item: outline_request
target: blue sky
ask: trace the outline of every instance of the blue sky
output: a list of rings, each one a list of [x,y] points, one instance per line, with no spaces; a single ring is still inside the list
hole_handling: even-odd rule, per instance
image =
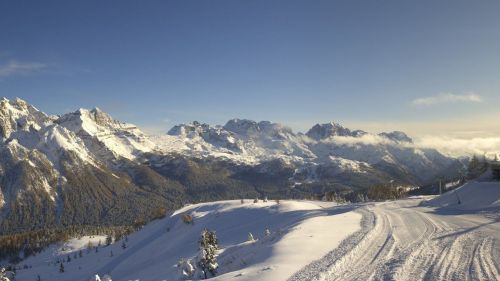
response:
[[[499,118],[500,96],[500,1],[275,1],[270,0],[190,1],[177,1],[0,1],[0,95],[8,98],[21,97],[47,113],[57,114],[84,108],[100,107],[118,119],[137,124],[151,132],[164,132],[177,123],[197,120],[213,124],[222,124],[234,117],[282,122],[299,131],[305,130],[315,123],[334,121],[370,131],[405,130],[417,136],[442,132],[451,135],[487,136],[500,133],[500,126],[490,120]]]

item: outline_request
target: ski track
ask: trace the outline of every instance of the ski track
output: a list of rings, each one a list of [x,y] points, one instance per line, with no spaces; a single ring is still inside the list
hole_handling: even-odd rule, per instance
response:
[[[339,246],[320,259],[313,262],[294,274],[288,281],[311,280],[319,281],[342,280],[399,280],[403,281],[426,280],[500,280],[500,228],[497,220],[488,220],[487,216],[473,215],[447,215],[433,213],[431,209],[418,207],[419,200],[403,200],[399,201],[368,204],[356,210],[363,215],[361,229],[342,242]]]

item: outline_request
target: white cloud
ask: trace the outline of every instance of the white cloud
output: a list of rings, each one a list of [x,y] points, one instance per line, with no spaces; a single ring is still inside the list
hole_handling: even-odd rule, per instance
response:
[[[19,62],[15,60],[11,60],[6,63],[0,65],[0,77],[6,77],[18,75],[26,75],[39,72],[47,68],[48,66],[47,64],[36,62]]]
[[[451,93],[441,93],[435,96],[419,98],[412,101],[412,104],[417,105],[427,106],[432,105],[446,103],[469,102],[479,103],[483,101],[481,96],[475,93],[471,92],[460,95],[455,94]]]
[[[500,151],[500,137],[478,137],[470,139],[432,136],[425,136],[416,140],[416,146],[423,148],[434,148],[443,153],[456,156],[488,153],[486,154],[499,153]]]
[[[370,134],[368,134],[361,137],[351,137],[335,136],[330,140],[337,144],[350,146],[363,145],[395,145],[401,147],[423,149],[428,148],[435,149],[445,154],[456,157],[475,154],[480,155],[485,153],[489,155],[500,153],[500,137],[476,137],[468,139],[466,138],[457,138],[442,136],[425,136],[415,139],[413,144],[411,143],[397,143],[381,136]]]
[[[391,140],[387,138],[372,134],[367,134],[360,137],[340,136],[334,136],[330,141],[334,142],[335,144],[352,146],[360,144],[365,145],[391,144],[393,144],[391,145],[397,144]]]

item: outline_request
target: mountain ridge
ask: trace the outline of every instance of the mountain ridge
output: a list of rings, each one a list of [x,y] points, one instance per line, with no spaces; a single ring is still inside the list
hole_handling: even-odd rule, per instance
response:
[[[0,215],[3,219],[0,226],[7,232],[24,231],[49,225],[114,224],[128,224],[138,220],[149,220],[158,208],[174,209],[189,201],[203,201],[238,198],[244,196],[263,196],[300,198],[332,191],[347,193],[361,192],[368,187],[393,181],[400,185],[415,186],[428,183],[438,177],[456,177],[462,167],[458,160],[445,156],[436,150],[417,148],[404,132],[373,134],[359,130],[351,130],[336,123],[318,124],[305,133],[296,133],[285,125],[268,121],[255,121],[244,119],[232,119],[222,126],[213,126],[198,122],[176,125],[163,136],[151,136],[143,133],[137,126],[116,120],[100,109],[81,109],[58,116],[49,116],[21,99],[9,100],[4,98],[0,102],[0,154],[4,155],[0,161]],[[40,225],[33,225],[41,216],[45,218]]]

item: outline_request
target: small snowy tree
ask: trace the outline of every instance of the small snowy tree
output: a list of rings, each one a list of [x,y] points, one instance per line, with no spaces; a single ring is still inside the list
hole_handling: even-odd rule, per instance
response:
[[[189,280],[194,276],[196,270],[192,263],[193,262],[189,259],[182,259],[178,261],[177,268],[178,274],[180,279]]]
[[[244,204],[245,203],[244,199],[241,199],[241,204]]]
[[[270,236],[271,233],[269,229],[267,227],[265,230],[265,234],[264,232],[265,236]]]
[[[265,198],[264,196],[263,202],[268,202],[268,200],[267,195]]]
[[[5,268],[1,268],[0,275],[0,280],[3,281],[10,281],[8,277],[7,279],[7,273]]]
[[[254,242],[255,240],[251,232],[250,234],[249,232],[247,240],[249,242]]]
[[[217,272],[218,265],[217,260],[218,241],[215,232],[204,229],[201,236],[200,243],[199,264],[202,271],[205,279],[208,277],[207,273],[209,273],[213,276],[215,276]]]
[[[259,201],[258,197],[257,199],[256,197],[253,202],[254,203],[258,203]]]

